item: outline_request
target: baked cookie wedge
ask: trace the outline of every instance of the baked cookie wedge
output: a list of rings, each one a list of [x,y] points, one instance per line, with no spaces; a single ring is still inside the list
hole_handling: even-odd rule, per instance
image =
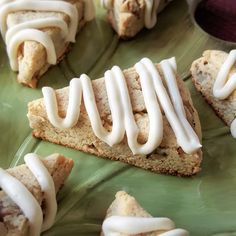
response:
[[[236,113],[236,95],[235,91],[236,87],[236,65],[235,67],[236,59],[236,50],[233,50],[229,53],[221,51],[215,50],[209,50],[204,52],[202,57],[193,62],[191,69],[192,79],[194,84],[198,91],[202,94],[205,99],[212,107],[218,116],[229,126],[230,126],[232,135],[236,138],[236,125],[235,121]]]
[[[138,236],[156,236],[160,235],[167,236],[188,236],[189,234],[186,230],[180,229],[175,229],[175,225],[173,221],[168,218],[160,217],[154,218],[147,212],[142,208],[135,198],[123,191],[116,192],[115,200],[111,204],[107,211],[106,217],[103,223],[101,236],[108,236],[114,234],[118,234],[124,236],[129,236],[133,235]]]
[[[25,161],[27,163],[7,170],[0,169],[0,236],[39,236],[41,232],[50,228],[54,222],[55,216],[57,211],[56,194],[60,189],[69,175],[73,166],[73,161],[64,157],[64,156],[57,154],[51,155],[42,159],[37,155],[33,153],[25,155]]]
[[[44,98],[33,101],[28,104],[28,118],[35,137],[113,160],[119,160],[151,171],[176,175],[189,176],[199,172],[202,158],[201,147],[201,129],[198,114],[194,107],[189,93],[183,82],[177,75],[177,68],[175,58],[164,60],[159,64],[155,65],[148,58],[144,58],[132,68],[122,71],[117,65],[105,72],[104,78],[91,81],[87,75],[83,74],[80,78],[71,80],[70,86],[56,91],[49,87],[43,87]]]
[[[12,70],[18,72],[18,82],[33,88],[36,87],[38,79],[47,71],[50,66],[58,63],[63,57],[67,51],[70,42],[75,42],[75,37],[78,30],[88,21],[92,20],[94,17],[94,6],[92,0],[70,0],[66,1],[62,0],[39,0],[41,1],[27,0],[16,1],[8,0],[4,0],[0,2],[0,30],[7,49],[7,52]]]
[[[139,31],[145,27],[149,29],[153,28],[157,21],[157,14],[162,11],[171,0],[101,0],[101,3],[105,9],[107,9],[108,20],[109,22],[117,33],[119,37],[125,39],[134,37]]]

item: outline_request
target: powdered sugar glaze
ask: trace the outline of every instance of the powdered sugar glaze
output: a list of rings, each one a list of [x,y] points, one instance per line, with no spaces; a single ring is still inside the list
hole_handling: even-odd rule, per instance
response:
[[[145,155],[150,153],[156,149],[162,141],[163,135],[163,120],[160,105],[164,111],[167,119],[175,134],[178,143],[186,153],[192,153],[197,151],[201,146],[200,142],[198,137],[186,118],[183,102],[177,84],[175,75],[177,68],[175,58],[164,60],[160,63],[164,75],[164,79],[167,87],[167,90],[164,85],[158,71],[150,59],[144,58],[134,66],[139,76],[145,104],[148,115],[150,128],[147,142],[144,145],[137,142],[139,130],[134,117],[129,93],[124,75],[120,68],[116,66],[105,72],[105,83],[112,119],[112,131],[108,132],[103,126],[98,110],[90,78],[86,74],[81,75],[80,79],[76,78],[70,81],[69,96],[69,102],[66,117],[64,118],[59,117],[57,102],[54,90],[49,87],[44,87],[42,90],[44,97],[44,101],[48,118],[52,125],[58,128],[63,129],[71,128],[76,125],[79,119],[81,102],[83,93],[83,100],[87,113],[89,117],[94,134],[100,139],[111,146],[121,142],[126,134],[128,144],[133,154],[141,154]]]
[[[148,233],[155,231],[158,231],[157,235],[162,236],[189,236],[189,234],[186,230],[182,229],[175,229],[175,225],[173,221],[168,218],[163,218],[141,217],[119,216],[111,216],[106,219],[103,223],[102,228],[104,236],[109,236],[132,235],[136,235]]]

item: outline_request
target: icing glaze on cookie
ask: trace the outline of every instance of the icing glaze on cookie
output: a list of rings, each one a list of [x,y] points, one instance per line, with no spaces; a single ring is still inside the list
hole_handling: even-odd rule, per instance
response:
[[[175,225],[173,221],[167,218],[138,217],[122,216],[111,216],[106,219],[103,223],[102,228],[104,235],[105,236],[116,236],[125,234],[126,235],[134,235],[148,233],[154,231],[158,231],[158,235],[163,236],[189,236],[189,234],[186,230],[180,229],[174,229]]]
[[[145,155],[150,153],[156,149],[162,141],[163,135],[163,120],[160,105],[164,111],[167,119],[175,134],[178,143],[186,153],[192,153],[198,150],[201,146],[198,137],[186,118],[183,102],[179,91],[175,75],[177,68],[175,58],[164,60],[160,63],[164,76],[165,83],[168,89],[166,89],[163,83],[158,71],[150,59],[144,58],[134,66],[139,76],[145,104],[148,115],[150,128],[147,142],[144,145],[137,142],[139,130],[134,117],[129,93],[124,75],[120,68],[116,66],[105,72],[105,83],[112,119],[112,131],[108,132],[103,126],[98,110],[90,78],[86,74],[81,75],[80,79],[74,79],[70,82],[69,93],[69,102],[65,119],[58,116],[58,111],[57,100],[53,89],[45,86],[42,90],[44,97],[44,101],[48,118],[52,125],[58,128],[63,129],[70,128],[76,125],[79,119],[81,102],[83,93],[83,102],[90,120],[93,131],[97,137],[111,146],[121,142],[126,134],[128,145],[134,154],[141,154]]]
[[[112,7],[113,3],[114,0],[101,0],[100,2],[102,7],[108,9],[109,11]]]
[[[24,157],[27,166],[30,170],[37,180],[41,188],[41,190],[44,194],[45,206],[44,218],[43,215],[42,208],[34,197],[28,189],[18,180],[12,176],[6,171],[0,168],[0,186],[3,191],[10,197],[15,204],[19,206],[23,213],[29,221],[30,226],[29,235],[32,236],[39,236],[41,231],[49,229],[52,225],[54,221],[57,209],[56,195],[54,183],[52,178],[48,171],[39,158],[36,154],[32,153],[33,154],[28,154]]]
[[[48,229],[53,225],[55,218],[57,210],[57,207],[56,194],[54,182],[52,178],[47,169],[37,155],[33,153],[32,153],[25,155],[24,159],[27,166],[31,171],[34,175],[38,182],[41,188],[41,190],[44,194],[45,207],[45,211],[44,214],[45,214],[43,223],[42,227],[42,231],[44,231]]]
[[[236,50],[231,50],[227,58],[221,67],[216,78],[213,88],[213,95],[217,98],[221,100],[227,99],[235,90],[236,88],[236,72],[232,74],[230,74],[230,72],[233,66],[235,66],[236,60]],[[231,129],[231,133],[235,139],[236,137],[236,119],[234,119],[231,124],[230,129]]]
[[[157,21],[157,10],[161,0],[145,0],[145,14],[144,19],[145,27],[149,29],[154,27]]]
[[[20,46],[24,41],[29,40],[35,41],[41,43],[45,47],[47,54],[47,62],[50,64],[56,64],[57,58],[55,47],[51,38],[49,35],[41,30],[42,28],[53,27],[57,27],[61,29],[62,36],[66,42],[75,42],[75,38],[78,25],[79,18],[78,13],[76,6],[68,2],[60,0],[20,0],[16,1],[6,0],[0,3],[0,30],[7,47],[7,51],[9,58],[11,67],[14,71],[18,70],[17,54]],[[33,11],[58,12],[63,13],[69,16],[70,20],[69,26],[63,19],[56,17],[48,17],[40,19],[33,20],[29,20],[25,22],[17,24],[9,28],[7,26],[7,18],[9,14],[18,11]],[[84,15],[85,21],[91,20],[94,16],[94,6],[92,0],[86,0],[85,3]]]

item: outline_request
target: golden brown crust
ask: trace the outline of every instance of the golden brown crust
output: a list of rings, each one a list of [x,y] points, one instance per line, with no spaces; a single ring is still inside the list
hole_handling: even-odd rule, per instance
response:
[[[3,191],[0,191],[0,223],[3,223],[3,225],[7,231],[7,236],[12,236],[17,235],[24,236],[28,236],[29,225],[27,218],[23,214],[19,208]],[[54,181],[56,191],[57,193],[62,186],[69,175],[73,166],[73,161],[59,154],[53,154],[43,159],[43,163],[48,170],[52,177]],[[43,208],[43,202],[44,196],[39,184],[35,177],[26,165],[21,165],[14,168],[7,170],[10,174],[16,178],[26,186],[27,188],[33,195]]]
[[[127,144],[126,138],[120,143],[110,147],[95,136],[91,127],[89,119],[82,102],[80,117],[76,126],[70,129],[63,130],[53,127],[48,120],[44,105],[43,98],[29,103],[28,108],[28,118],[35,137],[59,144],[109,159],[122,161],[152,171],[174,175],[189,176],[195,174],[200,171],[200,166],[202,158],[201,150],[191,155],[184,153],[182,149],[177,144],[175,136],[163,113],[164,131],[164,135],[162,143],[154,152],[149,155],[144,156],[140,155],[133,155]],[[138,139],[139,143],[145,143],[148,137],[149,125],[148,117],[145,106],[139,81],[139,77],[134,68],[130,68],[124,72],[130,94],[133,111],[136,121],[140,131]],[[102,79],[93,80],[92,83],[99,112],[105,128],[111,131],[112,125],[112,120],[103,77]],[[183,100],[184,106],[188,120],[200,138],[201,140],[201,129],[198,114],[192,103],[191,97],[182,80],[178,78],[177,81]],[[65,117],[68,101],[68,88],[64,88],[56,91],[59,111],[59,115]]]
[[[216,78],[221,66],[222,66],[228,55],[226,52],[215,50],[208,50],[204,52],[202,57],[193,62],[191,69],[192,79],[195,86],[197,90],[201,93],[208,104],[212,106],[216,114],[229,126],[235,117],[236,113],[235,102],[236,92],[233,92],[227,99],[223,100],[216,99],[213,95],[213,86]],[[231,73],[236,73],[236,68],[232,68]]]

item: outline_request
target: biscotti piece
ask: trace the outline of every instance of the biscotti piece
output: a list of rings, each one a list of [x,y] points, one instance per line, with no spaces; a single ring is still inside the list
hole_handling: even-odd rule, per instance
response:
[[[133,155],[128,145],[126,137],[118,144],[110,146],[96,137],[91,126],[90,120],[85,109],[83,101],[80,107],[80,116],[78,122],[74,127],[66,129],[55,128],[48,119],[43,99],[38,99],[28,104],[28,117],[30,126],[33,130],[33,136],[42,139],[76,149],[88,153],[107,158],[111,160],[117,160],[146,169],[156,172],[174,175],[188,176],[193,175],[200,171],[200,166],[202,158],[202,151],[199,149],[192,154],[186,154],[178,144],[174,133],[163,112],[163,139],[159,147],[151,153],[147,155]],[[139,130],[138,143],[143,144],[148,140],[149,126],[149,120],[142,93],[139,76],[134,68],[123,71],[128,88],[135,120]],[[112,119],[106,91],[104,78],[93,80],[92,84],[99,113],[101,117],[103,125],[110,132],[112,128]],[[201,129],[198,114],[194,107],[189,93],[182,80],[177,77],[177,82],[182,98],[187,119],[201,140]],[[68,87],[56,91],[56,96],[58,104],[59,117],[65,117],[68,103],[68,94],[69,90]],[[163,76],[160,68],[157,66],[160,73]]]
[[[126,39],[134,37],[139,31],[145,27],[145,23],[144,19],[145,15],[145,0],[124,0],[126,1],[120,0],[110,0],[110,5],[112,6],[109,6],[107,11],[108,17],[108,19],[113,28],[117,33],[120,38]],[[165,8],[169,1],[161,0],[157,10],[157,14],[163,10]]]
[[[51,65],[47,61],[47,53],[45,47],[40,43],[35,41],[31,41],[27,40],[20,46],[17,56],[18,60],[18,73],[17,78],[18,82],[27,86],[34,88],[37,86],[38,79],[48,70]],[[53,17],[59,20],[63,20],[69,27],[70,23],[70,19],[69,16],[65,14],[60,12],[44,11],[16,11],[8,14],[7,19],[7,28],[11,29],[10,28],[25,22],[28,22],[40,19],[49,18]],[[68,50],[69,42],[66,42],[62,35],[61,29],[58,27],[47,27],[45,28],[41,28],[40,30],[46,33],[51,38],[55,48],[57,60],[57,64],[60,61]],[[77,9],[79,18],[78,19],[78,31],[84,26],[85,22],[84,16],[85,0],[70,0],[66,2],[72,3]]]
[[[218,116],[229,126],[234,119],[236,115],[236,106],[235,102],[236,94],[234,91],[227,99],[221,100],[213,96],[213,88],[218,72],[228,56],[228,53],[222,51],[214,50],[209,50],[204,52],[202,57],[193,62],[191,69],[192,79],[194,84],[197,89],[203,96],[207,102],[211,105]],[[236,73],[236,68],[234,66],[229,73]]]
[[[112,202],[107,211],[105,219],[106,218],[113,216],[119,216],[144,217],[153,217],[141,207],[134,197],[131,196],[124,191],[118,191],[115,196],[115,200]],[[154,236],[157,234],[149,233],[144,235],[150,236]],[[103,232],[101,232],[101,236],[104,236]],[[126,236],[128,235],[123,235],[122,233],[122,236]]]
[[[143,221],[150,218],[153,218],[147,211],[142,208],[135,198],[124,191],[118,191],[115,196],[115,200],[111,204],[108,209],[106,214],[102,229],[101,236],[104,236],[105,232],[104,232],[106,227],[109,230],[113,229],[114,233],[118,233],[123,236],[130,236],[135,234],[129,234],[120,233],[120,227],[122,224],[122,228],[125,224],[129,230],[133,230],[133,228],[137,228],[137,223],[131,222],[134,224],[129,224],[126,220],[135,219],[139,218],[144,225]],[[162,233],[168,232],[172,235],[176,235],[185,236],[189,235],[187,231],[180,229],[174,229],[175,227],[174,222],[167,218],[155,218],[158,223],[159,220],[159,226],[162,230],[148,232],[146,233],[139,233],[134,236],[155,236],[162,235]],[[163,219],[168,222],[167,225],[169,225],[169,229],[164,230],[162,229],[166,227],[165,223],[160,223]],[[122,222],[116,222],[122,219]],[[109,236],[109,233],[105,234]],[[117,218],[112,218],[113,217],[119,217]],[[142,226],[140,231],[142,231]],[[106,221],[109,220],[110,222]],[[150,222],[149,225],[150,227]]]
[[[29,236],[29,221],[24,215],[20,208],[11,200],[9,196],[2,191],[0,191],[0,233],[5,232],[7,236]],[[73,161],[59,154],[54,154],[42,159],[43,163],[52,177],[55,187],[57,193],[62,186],[69,175],[73,166]],[[44,210],[44,195],[38,182],[33,174],[25,164],[7,170],[9,174],[17,179],[26,186],[26,187],[31,193],[35,198]]]
[[[151,215],[142,208],[135,198],[124,191],[118,191],[115,196],[115,199],[111,204],[108,209],[106,214],[106,218],[107,218],[113,215],[122,216],[131,216],[148,217],[152,217]]]

